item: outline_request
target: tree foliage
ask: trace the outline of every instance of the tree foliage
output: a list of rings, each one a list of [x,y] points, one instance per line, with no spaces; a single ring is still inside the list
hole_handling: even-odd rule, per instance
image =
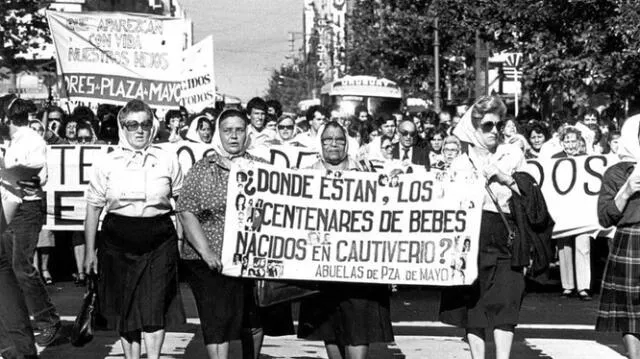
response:
[[[29,50],[38,49],[43,43],[51,43],[48,27],[43,9],[43,1],[29,0],[1,0],[3,5],[0,8],[0,60],[2,65],[13,69],[17,66],[24,65],[24,60],[18,55],[23,55],[27,54]]]
[[[637,25],[640,20],[640,2],[623,0],[366,0],[356,1],[353,15],[350,20],[353,41],[349,46],[349,65],[352,74],[380,75],[398,81],[408,95],[432,96],[434,79],[433,42],[433,20],[437,16],[439,21],[441,77],[451,76],[455,91],[473,87],[473,76],[475,34],[478,30],[482,37],[490,41],[494,51],[515,51],[524,53],[524,87],[534,100],[542,100],[551,96],[560,96],[564,101],[583,102],[594,93],[607,93],[618,99],[640,95],[637,84],[640,79],[640,29]],[[424,82],[431,84],[425,90]],[[458,61],[449,61],[454,56]],[[465,64],[459,61],[464,56]]]

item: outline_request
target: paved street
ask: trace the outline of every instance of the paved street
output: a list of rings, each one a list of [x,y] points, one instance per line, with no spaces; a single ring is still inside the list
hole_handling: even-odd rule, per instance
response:
[[[556,292],[550,293],[537,292],[528,294],[523,305],[521,316],[521,326],[517,329],[512,358],[547,358],[606,359],[624,358],[624,350],[619,335],[597,333],[593,331],[598,300],[597,295],[592,302],[582,302],[576,299],[562,299]],[[392,315],[396,339],[395,343],[388,345],[377,345],[373,347],[371,358],[471,358],[462,339],[463,331],[449,327],[437,321],[439,299],[438,290],[426,288],[401,287],[392,299]],[[167,358],[206,358],[193,299],[187,287],[183,286],[182,291],[189,323],[175,332],[168,334],[162,354]],[[75,348],[65,342],[40,352],[43,359],[62,358],[66,359],[95,358],[122,358],[123,354],[115,334],[110,332],[99,332],[93,342],[83,348]],[[266,338],[262,358],[327,358],[321,342],[304,341],[291,337]],[[53,298],[65,320],[65,331],[69,328],[80,304],[83,288],[77,288],[71,283],[59,283],[50,288]],[[238,343],[233,343],[231,358],[241,357]]]

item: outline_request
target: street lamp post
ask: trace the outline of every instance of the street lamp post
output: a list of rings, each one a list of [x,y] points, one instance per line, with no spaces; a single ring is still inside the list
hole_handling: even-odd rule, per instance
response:
[[[434,22],[434,65],[435,69],[434,74],[434,107],[435,111],[439,113],[441,109],[440,79],[439,67],[439,36],[438,17],[435,17]]]

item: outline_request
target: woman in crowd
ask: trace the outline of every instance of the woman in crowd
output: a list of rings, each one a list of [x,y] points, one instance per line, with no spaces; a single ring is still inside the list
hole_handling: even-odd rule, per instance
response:
[[[388,286],[381,285],[346,283],[327,283],[321,285],[321,294],[304,299],[301,304],[298,337],[316,340],[323,340],[330,359],[342,358],[363,359],[367,357],[369,344],[376,342],[390,342],[394,340],[391,323]],[[321,158],[312,168],[327,171],[341,171],[360,170],[358,163],[351,159],[348,154],[347,131],[334,120],[320,128],[318,141],[320,142]]]
[[[393,137],[392,137],[384,135],[380,137],[380,151],[382,155],[382,157],[385,161],[389,161],[393,159]]]
[[[269,144],[278,145],[282,145],[303,146],[300,142],[296,141],[297,129],[295,125],[295,121],[293,117],[285,114],[279,117],[277,122],[275,131],[275,135],[273,139],[266,142]]]
[[[450,135],[445,138],[443,142],[443,147],[442,151],[443,155],[443,169],[446,169],[450,167],[455,159],[461,154],[462,146],[460,141],[455,135]]]
[[[247,358],[258,357],[262,343],[263,334],[252,293],[254,281],[247,281],[240,278],[223,276],[221,272],[222,266],[220,258],[223,238],[226,213],[226,192],[231,164],[245,160],[258,160],[246,152],[250,141],[247,132],[247,118],[243,112],[236,110],[225,110],[219,116],[213,140],[214,154],[199,161],[190,169],[185,181],[185,186],[177,204],[176,210],[185,230],[187,242],[182,253],[186,279],[193,292],[200,319],[207,352],[211,359],[228,358],[230,341],[244,338],[243,329],[250,329],[253,337],[253,341],[243,341],[243,357]]]
[[[621,332],[630,359],[640,359],[640,278],[637,274],[640,270],[640,213],[638,209],[640,205],[640,172],[637,166],[640,159],[640,116],[636,115],[626,120],[623,126],[618,155],[621,161],[606,170],[598,200],[598,216],[600,224],[605,228],[613,226],[617,228],[612,242],[603,278],[600,304],[596,326],[596,331]]]
[[[173,143],[183,140],[179,133],[180,129],[181,119],[180,111],[176,110],[169,110],[165,115],[165,125],[169,133],[168,136],[167,141]]]
[[[562,286],[563,290],[560,296],[567,297],[577,295],[580,300],[588,301],[592,299],[589,293],[591,281],[590,238],[592,233],[585,233],[575,236],[557,238],[558,253]],[[580,141],[584,141],[579,130],[572,126],[568,126],[563,129],[559,135],[560,142],[564,150],[552,156],[552,158],[561,158],[572,157],[586,154],[586,149],[581,149]],[[574,245],[575,247],[575,267],[574,264]]]
[[[76,131],[78,123],[77,119],[71,116],[72,117],[67,117],[66,121],[63,124],[61,129],[62,133],[62,137],[64,141],[68,144],[76,144],[77,142],[76,135]]]
[[[142,338],[143,336],[148,358],[159,358],[167,326],[184,322],[184,315],[179,295],[177,275],[178,255],[177,236],[170,214],[172,210],[171,199],[178,195],[182,187],[183,176],[176,156],[151,144],[159,126],[150,107],[141,101],[132,99],[118,114],[120,129],[120,141],[117,149],[95,162],[86,194],[87,202],[85,225],[86,250],[85,255],[85,273],[94,272],[99,274],[99,314],[107,320],[107,327],[119,332],[125,358],[140,358]],[[103,221],[96,254],[96,236],[100,215],[103,209],[108,212]],[[101,269],[98,273],[98,256]]]
[[[609,133],[609,149],[610,149],[609,153],[614,154],[618,154],[619,146],[621,135],[622,134],[618,131],[613,131]]]
[[[209,144],[211,143],[214,129],[211,120],[207,116],[203,115],[197,115],[192,121],[190,125],[185,138],[192,142]]]
[[[536,121],[528,126],[526,134],[526,138],[529,144],[529,148],[525,152],[525,159],[534,159],[539,157],[540,151],[543,145],[550,137],[549,129],[544,123]]]
[[[429,143],[429,155],[430,163],[433,165],[443,161],[443,156],[442,151],[444,138],[448,136],[444,130],[435,130],[428,139]]]
[[[501,141],[504,143],[517,145],[524,153],[527,149],[528,143],[524,136],[521,135],[521,131],[518,125],[513,117],[508,117],[503,123],[501,130],[500,129]]]
[[[506,107],[499,97],[491,96],[483,96],[467,112],[456,127],[453,134],[468,145],[468,155],[458,157],[451,166],[458,172],[475,170],[486,178],[488,190],[485,194],[479,240],[478,279],[470,286],[445,288],[442,293],[440,313],[440,320],[446,323],[465,328],[472,358],[485,358],[486,330],[492,330],[495,343],[496,359],[504,359],[510,356],[511,346],[525,287],[522,267],[512,266],[513,262],[521,260],[512,256],[509,228],[515,228],[515,223],[509,207],[509,201],[514,193],[520,193],[512,174],[521,168],[524,162],[523,153],[515,146],[507,144],[499,144],[499,126],[506,113]],[[489,190],[493,193],[497,204],[492,199]],[[500,211],[505,215],[505,221],[500,214]]]

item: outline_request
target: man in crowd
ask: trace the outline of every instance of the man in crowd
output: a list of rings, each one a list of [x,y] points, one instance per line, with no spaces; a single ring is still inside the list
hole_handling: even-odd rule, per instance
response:
[[[10,262],[31,314],[34,318],[36,327],[40,332],[35,341],[42,346],[50,345],[55,339],[60,327],[60,319],[46,289],[38,271],[35,267],[33,261],[39,234],[44,221],[43,202],[43,192],[39,183],[34,190],[24,196],[22,202],[17,209],[13,220],[2,235],[0,242],[0,251],[10,256]],[[29,113],[35,111],[35,105],[31,102],[16,98],[8,107],[4,121],[0,127],[4,131],[8,130],[11,141],[5,152],[3,181],[15,191],[22,194],[22,189],[16,183],[20,180],[29,180],[34,176],[38,176],[43,184],[46,180],[47,173],[46,162],[46,144],[43,138],[34,131],[29,128]]]
[[[398,124],[399,142],[393,145],[392,153],[393,159],[399,159],[410,164],[425,166],[428,172],[430,168],[429,153],[428,147],[423,144],[418,142],[418,135],[417,128],[413,121],[408,119],[404,119]]]
[[[329,116],[329,112],[324,108],[318,105],[316,105],[309,108],[306,113],[306,118],[309,125],[309,131],[303,134],[299,135],[299,140],[302,144],[311,149],[319,151],[321,150],[319,147],[318,132],[321,126],[328,120]]]
[[[271,138],[270,134],[262,131],[265,130],[267,110],[267,104],[261,97],[253,97],[247,104],[246,112],[249,118],[250,124],[247,128],[248,135],[252,142],[252,146],[256,146],[262,142]]]
[[[374,137],[372,141],[367,144],[363,145],[360,151],[359,155],[365,158],[374,159],[383,158],[380,147],[380,138],[383,136],[389,137],[393,139],[395,138],[396,130],[396,119],[394,115],[386,113],[382,113],[376,120],[376,125],[379,130],[379,136]]]

